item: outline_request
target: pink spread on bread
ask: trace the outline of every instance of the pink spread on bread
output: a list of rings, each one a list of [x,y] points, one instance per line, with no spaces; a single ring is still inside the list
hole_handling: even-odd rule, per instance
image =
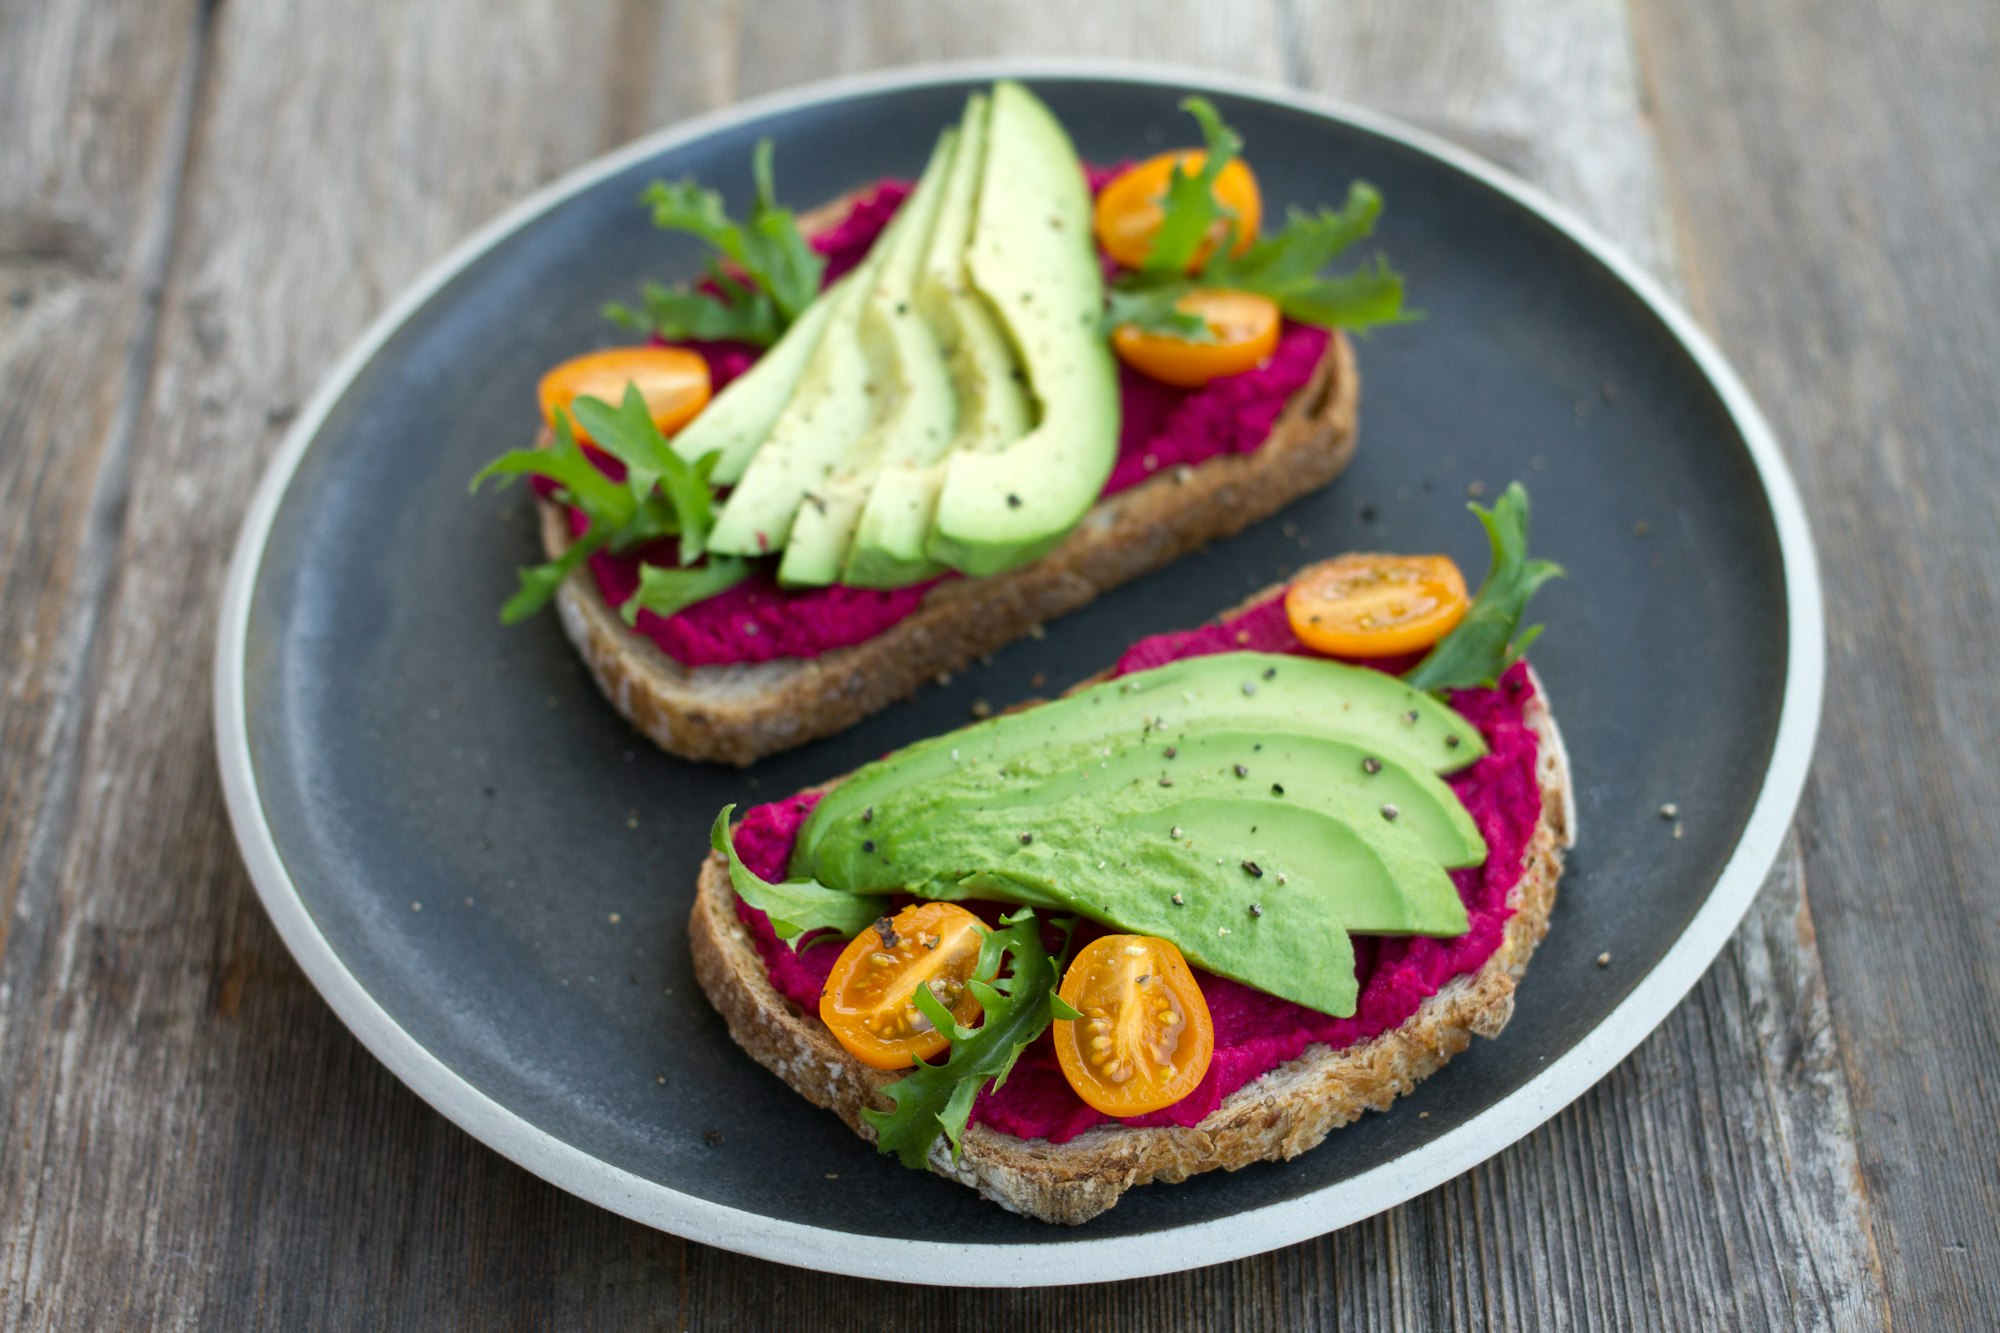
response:
[[[1164,471],[1228,454],[1248,453],[1262,444],[1291,397],[1307,384],[1331,336],[1322,329],[1288,323],[1270,360],[1256,369],[1190,390],[1163,384],[1120,367],[1122,425],[1118,460],[1102,494],[1108,496]],[[866,641],[916,611],[931,583],[889,591],[841,587],[781,589],[768,574],[761,574],[666,618],[642,610],[636,626],[667,655],[689,667],[753,663],[782,658],[806,658]],[[908,183],[885,179],[859,200],[840,223],[811,237],[811,245],[828,259],[825,281],[832,282],[858,263],[910,190]],[[605,602],[619,607],[637,590],[641,561],[672,564],[677,554],[669,541],[658,550],[595,554],[589,562]],[[753,364],[759,349],[737,343],[690,344],[708,362],[716,391]],[[1115,173],[1112,169],[1092,173],[1094,187]],[[573,530],[580,532],[586,521],[573,511]]]
[[[1190,1096],[1164,1110],[1122,1122],[1140,1126],[1198,1124],[1236,1089],[1318,1044],[1341,1049],[1405,1023],[1423,1001],[1456,977],[1478,971],[1500,946],[1512,908],[1507,899],[1524,872],[1523,856],[1542,812],[1537,736],[1523,718],[1534,691],[1524,663],[1506,671],[1497,688],[1456,691],[1451,704],[1480,730],[1490,748],[1486,757],[1447,779],[1485,837],[1490,854],[1482,866],[1452,873],[1471,920],[1469,932],[1455,939],[1356,937],[1356,966],[1361,988],[1355,1014],[1334,1018],[1208,973],[1197,973],[1214,1020],[1216,1050],[1208,1075]],[[975,1121],[1018,1137],[1064,1142],[1109,1118],[1085,1105],[1067,1085],[1046,1035],[1027,1050],[1002,1089],[982,1091],[973,1113]],[[1185,658],[1241,649],[1303,653],[1286,620],[1279,597],[1212,626],[1140,640],[1120,659],[1115,676]],[[737,913],[750,932],[775,989],[811,1013],[842,945],[838,939],[809,944],[796,953],[778,939],[764,914],[738,900]],[[767,879],[782,880],[799,830],[818,798],[811,793],[750,809],[736,836],[737,851],[750,870]],[[1079,945],[1097,932],[1087,923],[1078,933]]]

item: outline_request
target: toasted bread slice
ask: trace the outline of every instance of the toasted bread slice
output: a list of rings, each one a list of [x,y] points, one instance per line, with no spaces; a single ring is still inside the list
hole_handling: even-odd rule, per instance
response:
[[[568,576],[555,598],[562,623],[608,701],[661,748],[684,758],[740,765],[846,729],[945,672],[955,671],[1101,594],[1260,520],[1334,479],[1351,460],[1355,439],[1359,385],[1351,343],[1337,331],[1308,383],[1292,397],[1264,443],[1251,453],[1212,458],[1194,467],[1171,468],[1098,503],[1059,547],[1035,563],[994,577],[946,580],[931,588],[916,612],[865,642],[812,657],[738,665],[687,667],[626,626],[603,599],[587,566]],[[541,536],[548,559],[556,559],[572,540],[563,508],[541,501]],[[833,225],[851,207],[851,196],[800,218],[808,233]]]
[[[1295,1157],[1368,1110],[1383,1110],[1479,1036],[1496,1037],[1512,1015],[1516,984],[1545,933],[1575,818],[1567,757],[1538,682],[1526,719],[1537,732],[1542,814],[1523,852],[1524,872],[1512,892],[1502,945],[1478,971],[1454,979],[1423,1003],[1402,1026],[1338,1051],[1319,1044],[1240,1088],[1195,1127],[1136,1128],[1103,1124],[1063,1144],[1017,1138],[974,1123],[955,1163],[942,1137],[930,1153],[930,1167],[1014,1211],[1052,1222],[1079,1224],[1112,1207],[1127,1188],[1155,1181],[1177,1183],[1199,1172]],[[833,1111],[866,1140],[875,1136],[860,1112],[866,1106],[891,1109],[878,1090],[901,1075],[866,1067],[843,1049],[822,1022],[776,992],[736,911],[725,860],[716,852],[702,866],[689,925],[695,975],[740,1047],[811,1102]]]

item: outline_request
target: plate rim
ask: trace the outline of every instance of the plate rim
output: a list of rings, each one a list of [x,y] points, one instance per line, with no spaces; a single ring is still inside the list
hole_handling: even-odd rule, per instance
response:
[[[1569,209],[1477,154],[1386,114],[1273,82],[1181,65],[1082,58],[948,61],[893,67],[783,89],[667,126],[580,166],[504,210],[424,271],[349,346],[288,430],[252,495],[229,566],[219,608],[213,687],[214,736],[226,807],[253,886],[286,946],[337,1016],[376,1058],[439,1113],[512,1162],[570,1193],[645,1225],[753,1257],[850,1276],[946,1285],[1029,1286],[1148,1277],[1243,1258],[1339,1229],[1428,1191],[1514,1144],[1599,1081],[1663,1021],[1714,961],[1746,913],[1777,857],[1803,791],[1821,717],[1825,672],[1825,624],[1817,559],[1799,490],[1768,422],[1717,345],[1648,273]],[[1028,1242],[947,1242],[875,1236],[771,1217],[702,1199],[623,1170],[532,1124],[445,1065],[379,1005],[319,929],[287,871],[264,813],[249,747],[247,701],[249,614],[258,570],[280,502],[330,411],[383,344],[447,283],[493,247],[562,202],[633,164],[743,122],[875,94],[998,77],[1128,84],[1218,92],[1309,112],[1400,143],[1493,188],[1564,234],[1633,292],[1689,354],[1739,431],[1759,477],[1778,540],[1787,605],[1787,664],[1769,765],[1744,830],[1701,907],[1666,953],[1615,1009],[1523,1086],[1422,1148],[1305,1195],[1207,1221],[1138,1234]]]

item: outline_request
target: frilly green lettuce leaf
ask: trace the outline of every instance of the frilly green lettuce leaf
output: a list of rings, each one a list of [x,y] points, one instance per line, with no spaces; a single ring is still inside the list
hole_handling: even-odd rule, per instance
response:
[[[497,478],[503,488],[522,475],[540,476],[556,483],[558,498],[581,509],[590,521],[586,531],[555,560],[517,569],[518,589],[502,607],[501,621],[511,626],[545,607],[567,575],[587,558],[610,543],[617,534],[631,526],[640,504],[628,487],[605,476],[580,450],[566,413],[558,412],[551,443],[547,448],[511,451],[496,459],[473,478],[471,488],[475,493],[486,480]]]
[[[751,565],[746,559],[711,555],[703,564],[689,568],[670,568],[641,564],[639,587],[618,610],[622,619],[627,626],[636,626],[639,613],[647,610],[665,618],[727,590],[751,576]]]
[[[615,409],[596,397],[579,397],[574,404],[575,414],[599,448],[621,461],[627,469],[625,484],[634,497],[636,510],[650,510],[644,532],[617,534],[615,544],[627,548],[662,535],[679,534],[679,563],[689,565],[701,556],[714,521],[713,491],[708,479],[717,458],[713,454],[692,465],[674,451],[653,420],[645,400],[635,385],[628,384],[622,403]]]
[[[1041,924],[1029,908],[1002,917],[1002,929],[987,932],[969,990],[981,1007],[983,1019],[977,1027],[961,1026],[927,988],[919,988],[912,999],[921,1012],[953,1038],[948,1057],[936,1063],[924,1064],[882,1090],[895,1106],[891,1112],[864,1109],[861,1114],[875,1130],[880,1151],[896,1154],[906,1166],[922,1169],[939,1133],[949,1138],[956,1159],[973,1104],[981,1087],[1002,1085],[1022,1052],[1057,1018],[1079,1016],[1057,995],[1074,918],[1057,921],[1065,939],[1062,950],[1052,955],[1042,943]],[[1006,976],[1000,976],[1004,959],[1012,959]]]
[[[719,254],[707,267],[708,282],[701,288],[671,288],[649,283],[642,291],[642,311],[614,304],[605,308],[607,316],[630,327],[645,329],[668,341],[729,339],[769,346],[818,295],[825,262],[799,232],[793,212],[777,204],[772,181],[772,143],[765,138],[754,148],[753,167],[757,190],[751,213],[741,224],[729,217],[720,194],[691,180],[652,183],[640,198],[659,229],[689,233],[711,244]]]
[[[1106,332],[1128,324],[1146,332],[1162,334],[1192,342],[1214,341],[1212,330],[1200,315],[1180,309],[1177,303],[1193,289],[1187,282],[1170,280],[1147,286],[1135,282],[1125,286],[1114,286],[1108,290],[1103,325]]]
[[[1122,325],[1193,341],[1210,339],[1203,320],[1177,307],[1181,298],[1198,289],[1247,291],[1271,298],[1288,319],[1320,327],[1356,330],[1415,319],[1403,306],[1404,280],[1381,255],[1345,274],[1323,272],[1337,257],[1370,235],[1383,206],[1380,194],[1366,182],[1354,182],[1341,209],[1291,210],[1281,231],[1255,240],[1240,256],[1232,253],[1233,245],[1218,245],[1195,275],[1185,271],[1216,222],[1233,217],[1214,197],[1211,188],[1223,165],[1240,152],[1242,140],[1203,98],[1189,98],[1181,104],[1200,122],[1208,152],[1201,172],[1190,174],[1176,168],[1162,202],[1163,222],[1143,267],[1114,278],[1103,322],[1107,332]]]
[[[546,448],[509,451],[482,470],[471,483],[474,490],[491,477],[505,485],[522,475],[541,476],[557,484],[557,499],[580,510],[589,522],[586,531],[555,560],[518,570],[520,587],[502,608],[502,623],[513,624],[544,607],[570,571],[599,550],[626,552],[667,537],[678,536],[679,569],[641,563],[639,589],[619,610],[629,626],[643,609],[667,616],[724,590],[748,577],[749,565],[737,559],[712,559],[699,565],[715,513],[712,473],[719,455],[711,454],[692,464],[677,454],[657,427],[639,389],[629,384],[618,408],[591,396],[578,397],[570,407],[597,447],[620,461],[627,470],[622,482],[606,475],[584,454],[575,437],[568,411],[558,410],[550,444]]]
[[[1473,502],[1468,506],[1485,527],[1492,549],[1492,565],[1465,617],[1404,678],[1409,685],[1430,691],[1493,685],[1501,673],[1524,653],[1541,631],[1541,626],[1519,627],[1529,597],[1550,579],[1564,576],[1565,571],[1552,561],[1527,559],[1529,498],[1521,483],[1513,482],[1488,510]]]
[[[1236,132],[1225,124],[1207,98],[1189,96],[1179,104],[1201,124],[1207,152],[1199,172],[1190,173],[1177,163],[1170,174],[1168,189],[1162,201],[1163,218],[1142,268],[1149,273],[1178,274],[1187,268],[1216,221],[1234,222],[1234,214],[1217,200],[1212,189],[1224,167],[1240,153],[1243,141]]]
[[[711,846],[726,856],[733,890],[748,904],[766,913],[779,937],[790,941],[795,950],[808,934],[829,928],[849,939],[880,916],[883,901],[836,890],[806,879],[772,884],[755,875],[739,860],[729,831],[734,805],[723,807],[711,829]]]

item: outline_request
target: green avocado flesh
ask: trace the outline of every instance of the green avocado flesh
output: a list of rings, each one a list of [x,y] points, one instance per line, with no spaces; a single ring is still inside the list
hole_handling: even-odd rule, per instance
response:
[[[824,881],[860,893],[909,892],[926,899],[994,899],[1077,913],[1123,930],[1169,938],[1199,967],[1336,1016],[1353,1012],[1356,989],[1349,932],[1452,936],[1469,928],[1465,910],[1444,867],[1389,840],[1366,837],[1363,826],[1302,805],[1214,794],[1161,801],[1136,791],[1111,797],[1079,797],[1024,809],[960,810],[947,821],[878,807],[867,839],[829,838],[818,861]]]
[[[1437,700],[1383,673],[1319,659],[1241,652],[1185,659],[914,745],[860,770],[827,794],[799,832],[791,873],[853,893],[1007,901],[1083,915],[1117,929],[1164,936],[1208,970],[1337,1016],[1351,1013],[1356,990],[1348,932],[1453,936],[1468,928],[1447,868],[1481,864],[1487,850],[1469,814],[1438,776],[1475,761],[1486,749],[1475,728]]]
[[[1372,840],[1391,842],[1452,869],[1483,863],[1487,849],[1474,821],[1446,784],[1430,773],[1354,741],[1319,735],[1277,735],[1203,720],[1192,726],[1035,751],[1002,764],[963,768],[889,802],[899,816],[955,821],[964,811],[997,812],[1031,824],[1041,808],[1074,798],[1141,798],[1150,804],[1195,797],[1284,800],[1351,822]],[[812,854],[814,876],[824,879],[836,862],[835,846],[876,838],[883,817],[880,809],[869,824],[852,815],[818,829]]]
[[[839,302],[839,283],[804,311],[770,350],[718,393],[693,421],[674,436],[671,447],[692,464],[712,453],[720,455],[711,479],[718,484],[734,485],[788,403]]]
[[[881,246],[881,266],[861,308],[858,331],[869,370],[866,389],[872,398],[872,424],[837,461],[801,504],[778,571],[779,582],[789,585],[826,585],[838,580],[862,512],[882,467],[934,456],[946,446],[955,431],[957,408],[944,352],[915,306],[916,281],[955,152],[957,132],[949,129],[939,139],[928,166]]]
[[[721,393],[674,441],[690,461],[716,454],[715,480],[733,488],[720,505],[708,547],[723,555],[782,555],[776,575],[787,586],[905,586],[956,569],[986,575],[1024,564],[1052,548],[1094,502],[1116,456],[1118,385],[1109,345],[1096,326],[1104,297],[1083,170],[1058,121],[1025,87],[1005,82],[970,100],[961,126],[945,129],[917,186],[853,272],[810,305],[767,356]]]
[[[1120,409],[1117,374],[1109,342],[1098,329],[1104,296],[1100,263],[1091,235],[1091,196],[1074,148],[1054,114],[1022,86],[1004,80],[994,87],[984,164],[966,263],[972,284],[993,309],[1023,367],[1037,410],[1036,424],[1021,437],[991,452],[958,452],[949,459],[927,548],[932,557],[970,575],[988,575],[1028,563],[1053,548],[1095,502],[1116,460]]]
[[[1304,733],[1341,737],[1412,767],[1441,775],[1466,766],[1486,751],[1477,730],[1438,700],[1383,673],[1323,659],[1243,652],[1191,658],[1090,687],[1050,703],[919,742],[861,769],[828,794],[801,831],[799,856],[809,856],[822,829],[904,789],[934,783],[968,767],[993,766],[1036,751],[1111,738],[1129,740],[1154,732],[1172,733],[1192,723],[1259,731],[1271,739]],[[794,866],[809,873],[809,863],[801,859]]]
[[[943,351],[958,409],[955,433],[940,451],[884,466],[875,478],[841,580],[855,587],[899,587],[934,577],[947,568],[926,555],[926,545],[951,453],[990,452],[1017,440],[1032,424],[1033,410],[1024,385],[1026,379],[988,302],[971,284],[966,261],[992,104],[984,94],[975,94],[968,102],[958,145],[916,286],[916,305]]]
[[[762,555],[784,547],[800,505],[870,424],[872,410],[867,363],[859,341],[862,308],[897,224],[893,220],[884,237],[855,270],[814,304],[832,302],[823,333],[807,359],[794,390],[721,509],[708,542],[709,549],[723,554]]]

